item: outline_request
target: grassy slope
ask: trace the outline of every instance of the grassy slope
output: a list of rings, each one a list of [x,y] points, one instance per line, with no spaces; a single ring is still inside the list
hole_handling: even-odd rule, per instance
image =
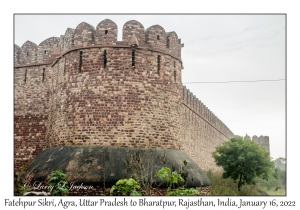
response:
[[[238,191],[237,187],[237,183],[235,182],[231,179],[223,179],[221,173],[209,172],[207,172],[207,174],[210,179],[212,183],[212,190],[211,195],[214,196],[256,196],[279,195],[286,195],[285,175],[285,171],[281,171],[279,174],[278,179],[273,178],[268,180],[269,181],[258,179],[257,178],[256,185],[243,185],[240,192]],[[281,188],[277,190],[275,189],[279,186],[281,186]]]

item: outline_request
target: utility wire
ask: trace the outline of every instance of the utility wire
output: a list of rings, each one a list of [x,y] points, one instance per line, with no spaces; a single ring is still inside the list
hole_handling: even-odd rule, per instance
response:
[[[275,80],[260,80],[244,81],[232,81],[216,82],[185,82],[182,84],[188,84],[203,83],[234,83],[249,82],[269,82],[282,81],[287,79],[277,79]]]

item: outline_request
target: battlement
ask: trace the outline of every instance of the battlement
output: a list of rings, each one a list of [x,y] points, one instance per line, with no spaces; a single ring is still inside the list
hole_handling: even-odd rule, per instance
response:
[[[230,138],[234,135],[232,131],[207,107],[188,89],[184,85],[182,94],[183,104],[193,111],[194,113],[200,117],[217,130],[229,139]]]
[[[253,142],[254,140],[255,142],[263,147],[270,153],[270,147],[269,136],[262,136],[262,135],[258,137],[255,135],[252,137]]]
[[[247,135],[243,138],[250,140],[254,141],[254,142],[263,147],[270,153],[270,147],[269,140],[269,136],[262,136],[262,135],[258,137],[255,135],[251,138],[250,136],[246,134]],[[236,137],[240,137],[242,136],[236,135],[234,136]]]
[[[181,50],[183,46],[175,31],[167,32],[159,25],[153,25],[145,30],[144,26],[136,20],[130,20],[123,25],[122,34],[122,41],[117,41],[118,27],[113,21],[105,19],[95,27],[85,22],[80,23],[75,29],[67,28],[64,35],[48,38],[38,45],[30,41],[25,42],[21,47],[14,45],[15,72],[14,77],[14,112],[15,152],[15,168],[20,166],[46,148],[60,146],[108,146],[183,150],[200,165],[208,170],[214,166],[211,154],[216,146],[234,136],[230,129],[189,90],[182,85],[182,69]]]
[[[97,24],[96,28],[89,24],[84,22],[80,23],[75,29],[69,28],[65,31],[65,34],[58,37],[52,37],[45,40],[38,45],[30,41],[25,42],[21,47],[15,45],[14,52],[15,66],[32,65],[40,64],[45,62],[51,63],[59,56],[64,53],[71,50],[83,47],[104,46],[116,46],[120,47],[125,46],[145,48],[151,50],[157,50],[164,53],[169,54],[180,59],[181,55],[181,48],[184,46],[174,31],[166,33],[163,27],[159,25],[153,25],[145,30],[142,24],[135,20],[128,21],[123,25],[122,36],[122,41],[117,41],[118,29],[117,25],[113,21],[106,19]]]

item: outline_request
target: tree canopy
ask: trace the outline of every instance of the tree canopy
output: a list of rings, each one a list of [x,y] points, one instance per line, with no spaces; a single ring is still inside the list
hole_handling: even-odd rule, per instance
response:
[[[240,191],[241,186],[245,184],[254,184],[255,177],[260,177],[267,180],[274,170],[274,162],[272,162],[268,152],[264,148],[247,138],[239,137],[234,137],[220,146],[216,147],[216,151],[212,153],[217,165],[223,167],[223,178],[230,178],[234,180],[239,179],[238,184],[238,190]]]

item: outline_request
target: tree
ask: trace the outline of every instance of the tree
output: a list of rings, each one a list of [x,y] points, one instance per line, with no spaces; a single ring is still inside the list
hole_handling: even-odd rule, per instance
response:
[[[224,143],[220,146],[216,147],[216,151],[212,153],[215,161],[218,166],[222,166],[224,171],[222,175],[224,179],[225,178],[230,178],[234,180],[238,180],[238,190],[240,191],[242,185],[246,184],[255,184],[254,180],[256,176],[267,180],[273,174],[274,170],[274,163],[272,162],[268,152],[262,147],[249,139],[241,137],[235,137]]]
[[[286,164],[286,159],[282,157],[277,158],[275,161],[278,161],[283,164]]]

